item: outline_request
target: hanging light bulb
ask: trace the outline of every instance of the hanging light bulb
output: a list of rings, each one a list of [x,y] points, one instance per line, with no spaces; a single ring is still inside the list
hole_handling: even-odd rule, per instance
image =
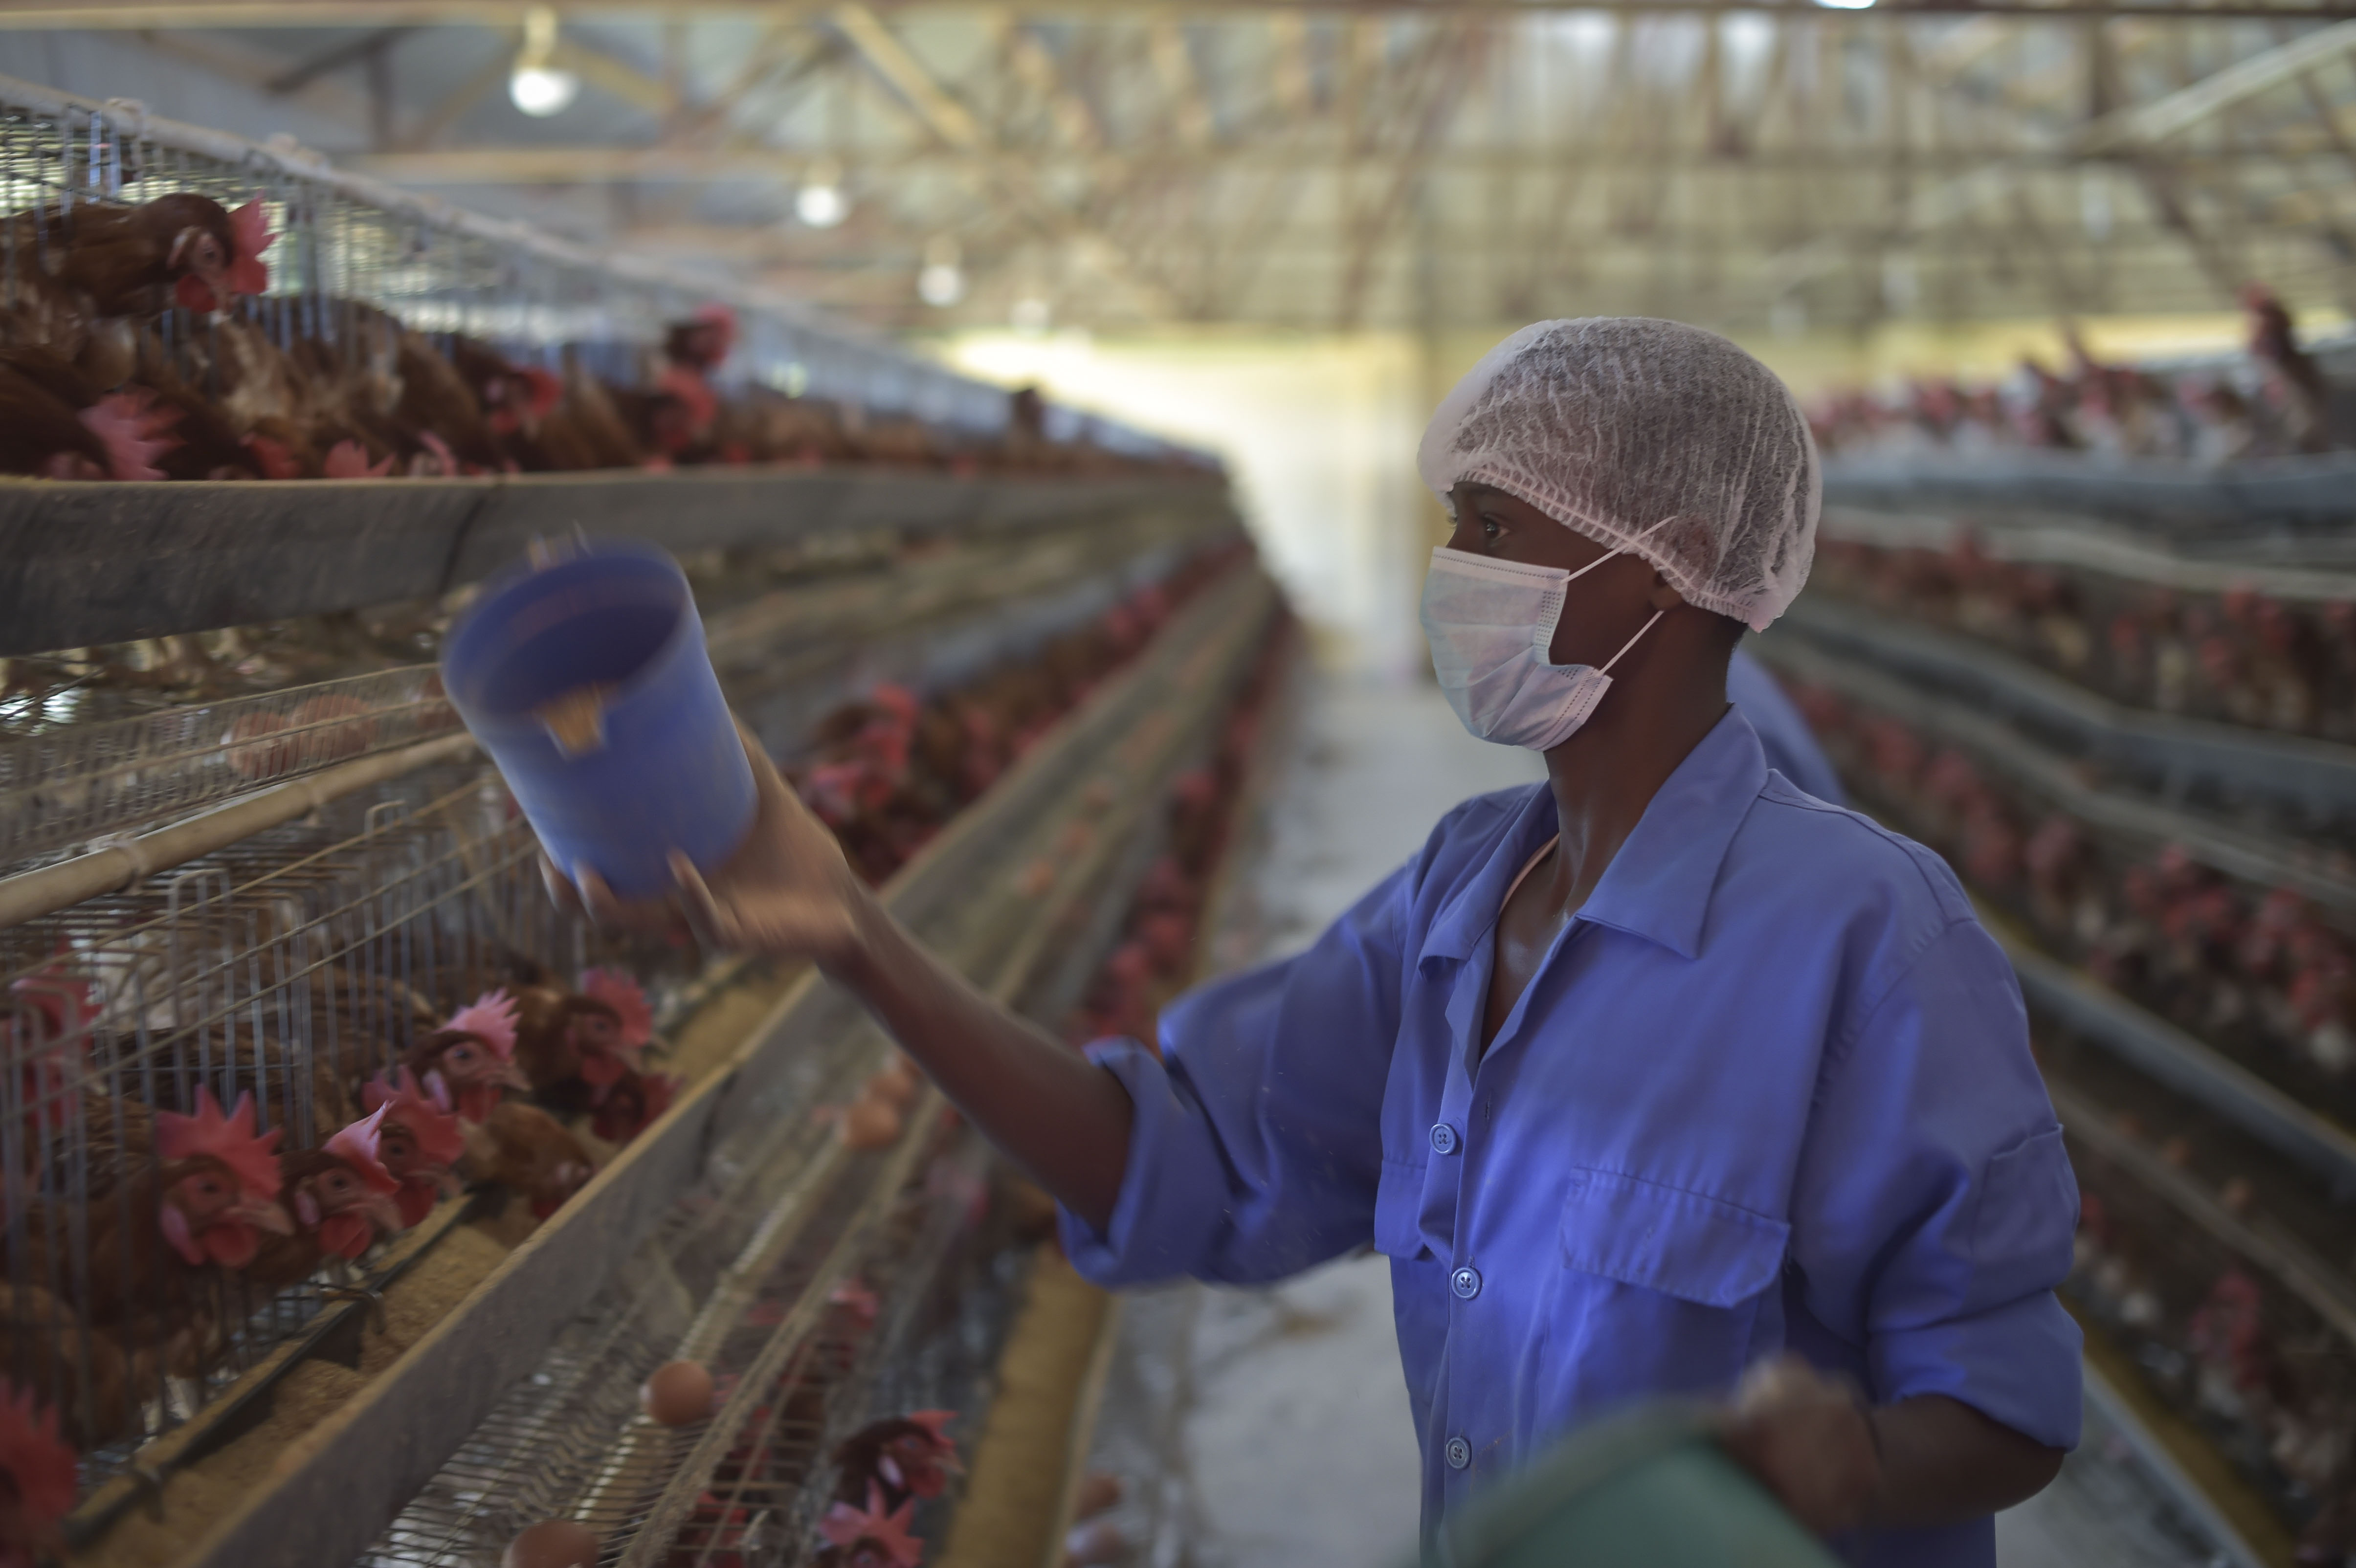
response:
[[[830,229],[841,223],[848,215],[851,205],[841,186],[841,169],[830,159],[813,164],[795,198],[795,215],[803,224],[815,229]]]
[[[964,297],[966,283],[960,265],[959,249],[954,240],[943,236],[927,244],[925,263],[918,275],[916,287],[919,297],[926,304],[939,309],[953,306]]]
[[[509,81],[510,98],[519,111],[541,119],[560,113],[575,101],[581,85],[575,73],[552,67],[558,34],[558,17],[552,7],[538,5],[526,12],[524,39],[516,56]]]

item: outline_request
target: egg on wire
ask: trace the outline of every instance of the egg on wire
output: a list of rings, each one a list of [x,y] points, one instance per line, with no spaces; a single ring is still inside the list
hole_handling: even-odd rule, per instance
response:
[[[501,1568],[595,1568],[602,1541],[595,1532],[573,1520],[550,1520],[528,1527],[510,1541],[501,1557]]]
[[[701,1363],[691,1360],[674,1360],[654,1370],[641,1387],[641,1405],[648,1416],[660,1425],[677,1427],[710,1417],[714,1408],[715,1384],[711,1371]]]

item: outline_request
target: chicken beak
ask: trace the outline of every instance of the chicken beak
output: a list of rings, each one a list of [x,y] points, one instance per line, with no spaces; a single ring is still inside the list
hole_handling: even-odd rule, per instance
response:
[[[372,1194],[363,1207],[363,1211],[374,1224],[380,1234],[388,1235],[397,1234],[404,1229],[399,1208],[391,1196]]]
[[[503,1062],[496,1082],[502,1085],[528,1093],[531,1087],[530,1081],[519,1065],[510,1060]]]
[[[226,1212],[225,1217],[240,1221],[263,1231],[284,1236],[292,1236],[295,1232],[295,1224],[281,1203],[268,1200],[241,1202],[230,1207]]]

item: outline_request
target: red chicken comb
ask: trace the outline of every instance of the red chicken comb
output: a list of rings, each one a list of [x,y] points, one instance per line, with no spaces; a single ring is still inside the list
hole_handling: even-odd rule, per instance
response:
[[[612,1008],[619,1022],[623,1048],[633,1051],[647,1044],[652,1038],[653,1012],[642,987],[634,977],[616,970],[594,967],[582,971],[577,979],[582,994]]]
[[[503,1061],[511,1058],[516,1044],[518,1005],[503,987],[484,994],[472,1004],[451,1015],[443,1029],[469,1034],[484,1042]]]
[[[395,461],[390,453],[374,464],[370,464],[366,449],[358,442],[349,438],[337,442],[331,447],[323,463],[323,471],[326,477],[338,479],[381,478],[389,475]]]
[[[922,1544],[912,1533],[914,1498],[904,1500],[897,1509],[885,1511],[880,1488],[871,1480],[867,1506],[863,1510],[841,1500],[833,1504],[819,1523],[819,1531],[832,1545],[847,1548],[862,1541],[872,1541],[884,1550],[893,1561],[905,1568],[916,1568],[921,1560]]]
[[[261,200],[257,197],[230,212],[234,249],[227,272],[227,283],[233,294],[262,294],[269,288],[269,272],[261,255],[273,244],[278,235],[269,228],[268,216]]]
[[[426,1160],[444,1167],[454,1165],[464,1152],[465,1137],[459,1118],[438,1105],[426,1094],[410,1068],[392,1069],[362,1086],[362,1104],[371,1112],[390,1112],[390,1120],[406,1128],[416,1143],[419,1154]]]
[[[323,1151],[340,1159],[353,1168],[369,1190],[388,1195],[399,1189],[401,1183],[382,1164],[379,1153],[380,1127],[388,1108],[380,1105],[365,1118],[347,1125],[326,1142]]]
[[[17,1503],[36,1534],[45,1534],[72,1509],[78,1488],[78,1455],[60,1436],[57,1411],[41,1409],[32,1390],[19,1388],[12,1381],[0,1381],[5,1398],[0,1398],[0,1468],[14,1484]]]
[[[140,387],[105,394],[94,404],[79,411],[78,420],[101,443],[107,454],[110,477],[120,481],[164,479],[154,461],[181,443],[167,432],[179,417],[178,409],[154,407],[150,391]]]
[[[281,1173],[274,1151],[284,1133],[280,1127],[258,1136],[254,1132],[256,1113],[252,1091],[241,1093],[234,1111],[225,1117],[209,1088],[198,1089],[196,1115],[160,1111],[155,1114],[155,1145],[166,1161],[209,1156],[230,1168],[249,1198],[276,1198],[281,1187]]]

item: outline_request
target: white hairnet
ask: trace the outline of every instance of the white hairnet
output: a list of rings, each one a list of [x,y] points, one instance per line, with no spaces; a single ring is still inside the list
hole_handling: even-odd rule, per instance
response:
[[[1646,318],[1590,318],[1541,322],[1520,330],[1491,350],[1440,402],[1422,439],[1417,463],[1422,479],[1445,503],[1453,485],[1470,481],[1504,490],[1599,543],[1623,549],[1655,566],[1688,602],[1763,630],[1795,599],[1810,571],[1821,500],[1821,470],[1808,423],[1786,388],[1769,368],[1724,337],[1680,323]]]

